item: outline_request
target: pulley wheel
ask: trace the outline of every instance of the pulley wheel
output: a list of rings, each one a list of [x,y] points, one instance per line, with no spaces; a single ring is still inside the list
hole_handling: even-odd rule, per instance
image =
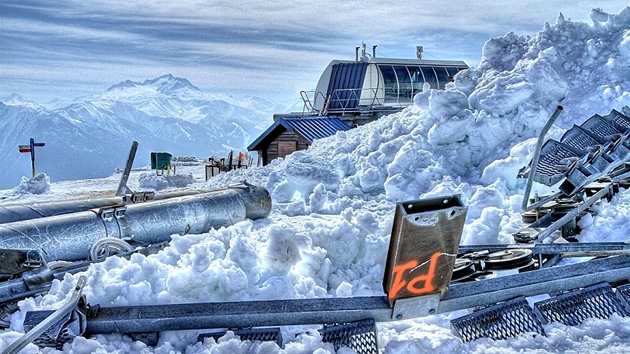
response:
[[[465,280],[475,273],[476,269],[474,262],[468,259],[458,258],[455,261],[452,278],[452,281],[458,281]]]
[[[497,270],[517,268],[526,265],[532,261],[532,251],[528,249],[507,249],[507,250],[491,253],[485,261],[485,265],[487,270]]]
[[[537,209],[533,210],[524,212],[521,214],[521,218],[522,222],[527,224],[531,224],[537,221],[548,213],[548,211],[546,210],[538,210]]]

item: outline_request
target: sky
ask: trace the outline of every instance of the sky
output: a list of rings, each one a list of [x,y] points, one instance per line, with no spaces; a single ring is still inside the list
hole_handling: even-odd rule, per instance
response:
[[[333,59],[354,59],[355,47],[365,43],[370,51],[377,44],[377,57],[414,58],[417,45],[423,45],[425,59],[465,60],[472,67],[480,62],[482,46],[486,40],[513,31],[521,35],[531,35],[541,30],[545,22],[554,23],[560,11],[569,20],[590,22],[589,13],[593,7],[615,14],[628,4],[623,0],[573,1],[569,6],[565,0],[474,1],[424,1],[415,5],[387,0],[309,1],[298,0],[261,2],[257,0],[219,1],[180,0],[166,1],[108,0],[104,1],[60,0],[47,2],[32,0],[2,0],[0,4],[0,99],[16,93],[28,100],[44,103],[57,99],[67,100],[104,91],[110,86],[125,80],[141,81],[167,74],[185,78],[205,92],[227,93],[237,96],[256,96],[289,103],[299,100],[299,90],[313,90],[324,67]]]

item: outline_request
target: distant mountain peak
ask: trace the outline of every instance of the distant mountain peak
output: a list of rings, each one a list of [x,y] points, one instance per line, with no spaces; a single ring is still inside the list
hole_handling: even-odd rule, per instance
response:
[[[5,101],[24,101],[24,100],[20,95],[16,93],[12,93],[12,94],[4,98]]]
[[[167,94],[182,90],[188,90],[201,91],[200,89],[190,83],[187,79],[176,77],[171,74],[167,74],[153,79],[148,79],[140,83],[129,80],[124,81],[110,87],[107,91],[123,90],[128,88],[143,87],[150,87],[161,93]]]

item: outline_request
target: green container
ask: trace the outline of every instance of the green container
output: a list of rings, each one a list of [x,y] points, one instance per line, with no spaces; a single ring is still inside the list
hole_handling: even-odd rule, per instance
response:
[[[170,168],[172,155],[170,153],[164,152],[151,152],[151,169],[158,170],[163,170],[169,168]]]

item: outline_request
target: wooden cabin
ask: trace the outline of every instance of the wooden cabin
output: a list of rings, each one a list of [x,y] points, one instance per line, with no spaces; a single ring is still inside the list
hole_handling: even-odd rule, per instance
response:
[[[253,143],[248,146],[248,150],[258,152],[259,164],[266,165],[276,158],[287,156],[295,151],[307,149],[315,139],[319,139],[333,135],[339,131],[345,131],[352,128],[335,116],[310,116],[308,117],[281,117],[277,118],[273,125],[258,137]]]

